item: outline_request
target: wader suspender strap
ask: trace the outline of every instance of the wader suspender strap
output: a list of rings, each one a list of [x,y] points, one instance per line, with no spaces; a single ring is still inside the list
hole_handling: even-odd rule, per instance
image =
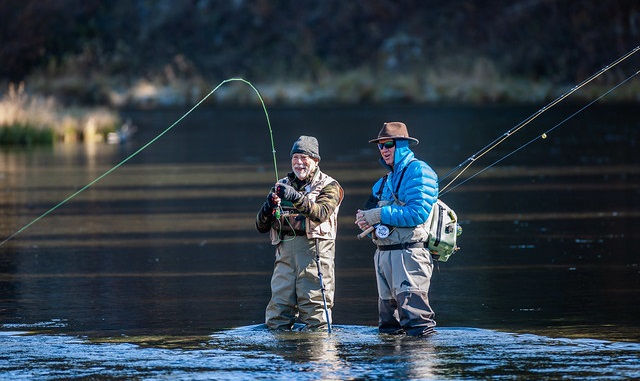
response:
[[[434,246],[438,246],[440,244],[442,236],[442,226],[444,218],[444,211],[440,204],[437,203],[433,206],[437,208],[438,217],[437,224],[437,233],[436,238],[434,244]]]
[[[383,189],[383,188],[386,183],[388,176],[388,174],[386,174],[383,178],[383,179],[377,193],[377,196],[378,200],[381,200]]]

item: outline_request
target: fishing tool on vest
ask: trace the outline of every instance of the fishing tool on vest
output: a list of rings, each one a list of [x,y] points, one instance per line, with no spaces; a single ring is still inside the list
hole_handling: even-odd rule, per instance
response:
[[[282,240],[287,240],[283,237],[288,235],[293,237],[306,235],[305,218],[298,210],[291,206],[280,206],[280,212],[273,214],[277,217],[272,220],[272,228],[277,231]]]
[[[166,129],[157,135],[147,143],[133,153],[104,173],[93,180],[39,216],[34,219],[12,234],[0,242],[1,246],[40,220],[71,200],[120,167],[154,143],[177,125],[197,108],[223,85],[227,83],[237,81],[247,84],[256,94],[262,106],[266,118],[271,145],[275,175],[276,183],[279,178],[277,170],[276,153],[274,146],[273,134],[269,117],[265,103],[261,95],[255,86],[245,79],[239,78],[230,78],[221,82],[191,108]]]

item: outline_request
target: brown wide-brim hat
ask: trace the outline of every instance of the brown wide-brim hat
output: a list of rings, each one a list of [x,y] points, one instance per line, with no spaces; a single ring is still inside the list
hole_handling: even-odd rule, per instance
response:
[[[383,127],[380,131],[376,139],[369,140],[369,143],[376,143],[381,140],[392,139],[404,139],[409,140],[409,144],[418,144],[419,140],[415,138],[409,136],[406,125],[401,122],[388,122],[384,123]]]

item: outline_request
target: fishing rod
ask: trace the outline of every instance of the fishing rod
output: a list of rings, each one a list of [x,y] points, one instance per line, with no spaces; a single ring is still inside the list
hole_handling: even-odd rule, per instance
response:
[[[219,84],[191,108],[166,129],[156,136],[143,146],[116,165],[92,181],[57,204],[0,242],[1,247],[7,242],[37,222],[80,194],[136,156],[155,142],[172,129],[203,103],[207,99],[222,86],[227,83],[237,81],[247,84],[256,94],[261,103],[266,119],[269,131],[274,167],[276,183],[279,178],[277,169],[276,154],[272,129],[267,109],[264,101],[260,93],[255,86],[245,79],[239,78],[230,78],[223,81]]]
[[[538,140],[541,139],[546,139],[551,132],[566,122],[594,104],[632,79],[640,74],[640,69],[598,97],[551,128],[518,147],[509,153],[500,158],[454,186],[443,192],[440,192],[439,195],[445,194],[455,189],[489,169]]]
[[[533,121],[545,112],[552,108],[575,92],[594,80],[603,74],[635,54],[640,48],[640,46],[637,46],[608,65],[607,65],[554,100],[531,115],[472,155],[464,161],[444,175],[439,181],[440,182],[448,178],[457,171],[459,171],[455,177],[439,190],[439,194],[443,194],[447,192],[447,188],[453,184],[474,162],[495,148],[500,144]],[[576,115],[577,113],[568,118],[567,120]],[[613,88],[617,88],[618,85]]]
[[[640,71],[638,71],[617,84],[601,95],[550,129],[489,165],[450,189],[448,189],[475,161],[483,156],[537,118],[542,114],[562,101],[578,90],[609,70],[627,59],[640,50],[640,45],[633,49],[600,70],[589,77],[542,108],[522,121],[502,135],[497,138],[454,168],[437,181],[439,183],[446,179],[459,170],[460,171],[452,180],[439,190],[438,196],[441,196],[458,187],[512,155],[519,151],[540,138],[546,139],[548,134],[598,101],[638,75]],[[375,227],[371,226],[357,235],[357,239],[362,239],[375,230]]]

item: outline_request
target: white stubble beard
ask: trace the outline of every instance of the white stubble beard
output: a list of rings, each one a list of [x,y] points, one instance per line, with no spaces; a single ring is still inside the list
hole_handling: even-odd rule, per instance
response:
[[[293,166],[292,170],[298,179],[303,180],[304,180],[314,171],[316,166],[312,164],[312,165]]]

